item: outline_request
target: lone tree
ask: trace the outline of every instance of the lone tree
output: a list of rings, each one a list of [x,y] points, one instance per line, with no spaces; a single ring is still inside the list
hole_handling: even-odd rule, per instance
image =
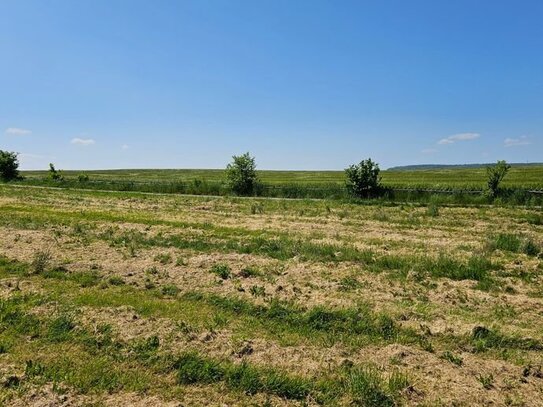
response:
[[[10,181],[19,178],[19,173],[18,169],[19,165],[17,153],[0,150],[0,178],[5,181]]]
[[[233,156],[233,161],[226,166],[226,175],[228,184],[234,193],[241,195],[250,195],[255,192],[258,181],[258,177],[256,171],[256,165],[255,158],[250,156],[248,152],[239,156]]]
[[[367,160],[363,160],[358,164],[352,165],[345,170],[346,176],[346,186],[350,194],[356,197],[368,197],[376,193],[380,188],[380,183],[381,179],[379,175],[380,171],[378,164],[368,158]]]
[[[488,192],[487,190],[488,195],[494,198],[498,195],[499,191],[499,186],[502,181],[511,167],[511,166],[507,164],[505,160],[499,160],[495,165],[486,167],[487,177],[487,182]]]

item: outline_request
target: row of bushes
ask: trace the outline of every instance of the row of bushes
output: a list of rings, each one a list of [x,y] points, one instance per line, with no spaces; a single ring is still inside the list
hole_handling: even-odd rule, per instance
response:
[[[433,203],[446,204],[502,204],[536,206],[543,206],[543,194],[534,193],[527,190],[511,188],[501,189],[499,194],[494,198],[489,196],[482,191],[446,190],[439,191],[420,189],[408,189],[383,186],[368,197],[373,201],[400,202],[415,202],[423,204]],[[82,180],[71,178],[64,178],[59,181],[54,181],[48,178],[29,178],[18,182],[27,185],[69,188],[80,188],[96,190],[178,194],[225,196],[232,195],[232,190],[226,182],[207,181],[203,180],[181,181],[160,181],[148,182],[109,180]],[[308,199],[331,199],[354,200],[347,188],[339,184],[306,184],[302,183],[268,184],[260,183],[255,189],[251,196],[262,197]]]
[[[472,191],[452,190],[434,191],[414,188],[410,189],[382,186],[379,165],[370,159],[363,160],[358,164],[351,165],[345,171],[345,185],[333,183],[320,185],[297,183],[275,184],[263,184],[258,178],[255,158],[246,153],[239,156],[233,156],[233,161],[226,166],[224,182],[210,182],[199,180],[188,181],[148,182],[109,180],[91,181],[88,175],[83,173],[78,175],[77,179],[68,179],[51,163],[47,178],[25,180],[26,184],[79,188],[83,186],[90,189],[101,190],[129,191],[207,195],[235,195],[289,198],[364,199],[375,199],[387,201],[411,201],[425,203],[433,202],[455,204],[471,204],[500,203],[522,205],[542,205],[543,195],[520,189],[502,189],[499,185],[511,167],[503,161],[498,161],[497,165],[487,167],[487,188],[483,191]],[[0,151],[0,177],[4,180],[22,180],[18,172],[17,154],[8,152]]]

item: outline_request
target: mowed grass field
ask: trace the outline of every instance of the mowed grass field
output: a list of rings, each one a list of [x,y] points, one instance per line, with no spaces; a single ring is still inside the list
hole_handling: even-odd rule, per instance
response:
[[[540,406],[543,399],[543,214],[540,209],[492,207],[463,207],[358,205],[342,202],[223,197],[208,197],[28,188],[5,185],[0,185],[0,404],[12,406],[44,405],[233,406],[473,406]]]
[[[483,189],[486,185],[486,168],[455,168],[453,169],[402,170],[401,171],[391,170],[381,172],[383,185],[388,187],[407,188]],[[79,174],[83,173],[88,174],[91,180],[116,181],[163,182],[191,181],[198,180],[210,182],[224,182],[224,171],[220,169],[211,169],[197,170],[193,169],[155,170],[144,169],[140,170],[133,170],[73,171],[63,171],[63,175],[68,179],[76,179]],[[262,182],[269,185],[286,184],[320,185],[335,184],[345,184],[345,171],[264,171],[258,172]],[[502,185],[507,188],[528,188],[543,189],[543,165],[517,166],[512,167]],[[22,175],[30,179],[42,178],[47,176],[47,171],[23,171]]]

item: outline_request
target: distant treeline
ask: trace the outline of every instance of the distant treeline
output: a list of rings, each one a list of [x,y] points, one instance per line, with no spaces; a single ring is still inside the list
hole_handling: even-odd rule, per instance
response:
[[[443,170],[466,169],[474,169],[485,168],[494,163],[476,163],[474,164],[429,164],[413,165],[397,166],[389,168],[387,171],[407,171],[430,170]],[[508,163],[512,167],[522,167],[543,166],[543,163]]]

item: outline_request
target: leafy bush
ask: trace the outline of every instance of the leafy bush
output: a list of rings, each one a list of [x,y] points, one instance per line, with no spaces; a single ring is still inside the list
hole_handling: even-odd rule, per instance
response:
[[[378,164],[372,161],[370,157],[366,160],[362,160],[359,164],[352,165],[344,170],[347,178],[346,183],[346,187],[350,194],[356,197],[362,198],[363,197],[369,197],[375,194],[380,188],[381,179],[379,175],[380,171]]]
[[[0,178],[5,181],[8,181],[16,179],[19,177],[19,172],[18,170],[19,164],[17,156],[17,153],[0,150]]]
[[[248,152],[239,156],[233,156],[233,161],[226,166],[226,177],[229,186],[234,193],[238,195],[250,195],[255,192],[259,181],[256,172],[256,165],[255,158],[250,156]]]
[[[82,183],[87,182],[90,180],[88,174],[82,173],[78,175],[78,182]]]
[[[54,181],[62,181],[63,179],[63,175],[62,177],[61,171],[56,169],[53,163],[50,163],[49,166],[49,178]]]
[[[511,166],[507,164],[505,160],[500,160],[493,166],[489,166],[486,168],[487,176],[487,192],[490,197],[494,198],[498,195],[499,191],[499,186],[501,182],[504,178],[511,167]]]

